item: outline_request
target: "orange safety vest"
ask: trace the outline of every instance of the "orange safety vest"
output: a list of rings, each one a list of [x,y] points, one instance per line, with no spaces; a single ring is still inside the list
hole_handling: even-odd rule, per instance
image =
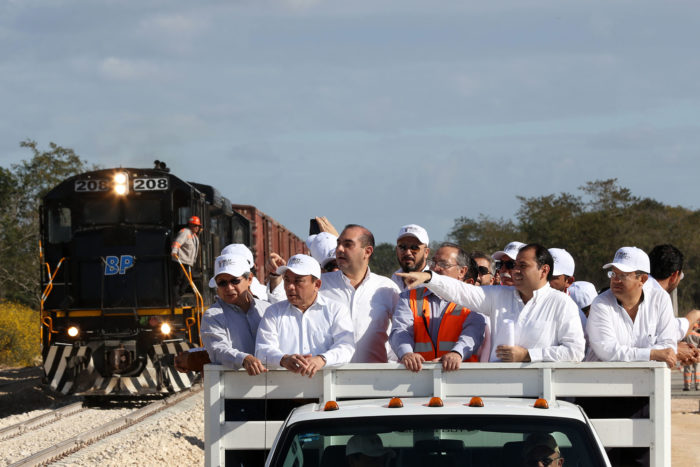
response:
[[[471,310],[465,308],[457,309],[454,302],[449,303],[442,316],[439,328],[437,342],[438,346],[436,350],[429,334],[430,319],[431,315],[429,301],[423,299],[424,288],[410,290],[409,303],[414,316],[414,351],[422,356],[427,360],[432,360],[440,357],[452,350],[460,336],[464,322]],[[480,361],[476,355],[472,354],[466,361],[475,362]],[[417,313],[420,306],[422,314]],[[420,298],[417,296],[420,291]]]

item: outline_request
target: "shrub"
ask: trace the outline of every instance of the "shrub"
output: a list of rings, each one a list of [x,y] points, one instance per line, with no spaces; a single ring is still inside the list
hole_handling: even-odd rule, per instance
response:
[[[11,302],[4,301],[0,303],[0,365],[9,366],[21,366],[34,364],[40,355],[40,331],[39,312],[23,305]]]

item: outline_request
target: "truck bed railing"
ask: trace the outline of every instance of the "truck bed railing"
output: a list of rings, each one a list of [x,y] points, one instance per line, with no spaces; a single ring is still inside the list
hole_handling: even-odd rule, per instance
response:
[[[591,419],[604,447],[650,447],[652,467],[671,466],[671,409],[670,370],[661,362],[606,363],[470,363],[453,372],[442,372],[440,364],[425,364],[423,370],[417,373],[409,372],[401,364],[350,364],[324,370],[311,379],[283,370],[273,370],[258,376],[249,376],[244,370],[230,370],[218,365],[204,366],[205,406],[205,466],[224,465],[225,450],[270,448],[283,421],[257,421],[233,422],[225,420],[225,399],[318,399],[322,402],[340,399],[407,397],[463,397],[467,399],[472,396],[537,398],[542,397],[551,402],[559,398],[584,397],[590,398],[605,397],[649,397],[649,418]]]

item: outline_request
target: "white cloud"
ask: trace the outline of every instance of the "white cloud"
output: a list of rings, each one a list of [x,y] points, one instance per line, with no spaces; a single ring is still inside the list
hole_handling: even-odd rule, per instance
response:
[[[99,71],[102,76],[108,79],[120,81],[130,81],[153,77],[158,71],[158,67],[150,62],[142,60],[133,60],[114,57],[109,57],[102,60],[99,66]]]

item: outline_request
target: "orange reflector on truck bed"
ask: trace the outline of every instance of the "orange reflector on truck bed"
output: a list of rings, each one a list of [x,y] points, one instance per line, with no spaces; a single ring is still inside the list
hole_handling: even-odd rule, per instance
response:
[[[395,397],[391,399],[388,405],[388,408],[401,408],[403,407],[403,403],[401,399],[399,397]]]
[[[547,400],[543,398],[538,398],[535,402],[534,404],[534,408],[544,409],[548,409],[549,408]]]
[[[484,407],[484,403],[482,399],[477,396],[473,396],[470,400],[468,404],[469,407]]]
[[[339,410],[339,407],[336,401],[327,401],[325,405],[323,410],[326,411],[332,411]]]
[[[442,399],[439,397],[432,397],[429,402],[428,405],[430,407],[443,407],[444,404],[443,403]]]

